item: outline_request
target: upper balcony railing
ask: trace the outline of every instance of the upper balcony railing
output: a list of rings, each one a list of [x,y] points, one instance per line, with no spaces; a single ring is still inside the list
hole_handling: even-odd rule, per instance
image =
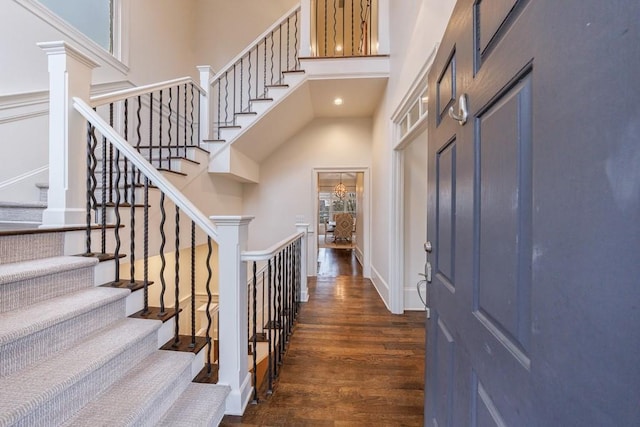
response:
[[[367,56],[378,53],[378,0],[313,0],[311,6],[311,56],[320,57]]]

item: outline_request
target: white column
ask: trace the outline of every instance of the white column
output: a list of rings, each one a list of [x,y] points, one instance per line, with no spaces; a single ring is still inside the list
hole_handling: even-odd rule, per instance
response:
[[[211,103],[210,90],[211,88],[210,81],[213,75],[213,71],[211,67],[207,65],[197,66],[199,72],[201,89],[204,89],[205,93],[200,95],[200,118],[199,116],[200,145],[205,140],[211,139],[210,130],[211,117],[210,119]]]
[[[233,415],[242,415],[250,399],[252,390],[251,377],[248,371],[248,359],[247,306],[248,302],[247,269],[246,263],[241,261],[241,253],[247,249],[248,233],[248,225],[254,217],[250,216],[212,216],[211,219],[217,227],[219,238],[218,244],[219,296],[219,383],[229,385],[232,389],[226,401],[226,414]]]
[[[37,44],[48,54],[48,69],[50,78],[49,109],[49,177],[48,206],[43,215],[43,227],[79,225],[86,224],[86,137],[87,133],[86,121],[73,107],[73,96],[89,101],[92,69],[99,65],[66,43],[61,41]]]
[[[299,302],[308,302],[309,298],[307,280],[308,275],[307,270],[308,260],[309,256],[308,251],[308,231],[309,223],[296,223],[296,228],[298,232],[303,232],[304,236],[302,237],[301,246],[301,254],[302,258],[300,261],[301,269],[300,273],[301,277],[301,284],[300,289]]]
[[[312,21],[311,10],[311,0],[301,0],[300,25],[300,34],[299,57],[311,57],[311,25]]]

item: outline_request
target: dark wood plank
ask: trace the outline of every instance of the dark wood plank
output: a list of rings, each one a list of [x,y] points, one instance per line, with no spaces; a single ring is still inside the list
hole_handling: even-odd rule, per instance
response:
[[[425,333],[424,324],[424,312],[409,312],[403,315],[393,315],[387,310],[370,280],[362,278],[360,270],[354,270],[352,262],[355,258],[351,250],[327,249],[320,267],[326,275],[309,281],[310,301],[302,306],[273,394],[259,403],[249,405],[243,417],[225,416],[221,426],[288,426],[293,425],[316,426],[421,426],[423,420],[424,356]]]

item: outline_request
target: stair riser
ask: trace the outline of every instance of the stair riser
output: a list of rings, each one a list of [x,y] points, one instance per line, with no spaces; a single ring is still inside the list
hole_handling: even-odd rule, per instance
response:
[[[64,250],[64,237],[63,233],[44,233],[40,234],[21,235],[11,236],[0,236],[0,264],[4,264],[62,255]]]
[[[273,103],[273,101],[252,101],[251,104],[251,111],[256,112],[258,116],[259,116],[269,109]]]
[[[21,308],[31,304],[79,290],[93,285],[94,281],[93,274],[93,266],[51,274],[26,280],[20,280],[0,286],[0,313]]]
[[[11,222],[38,223],[36,224],[42,223],[42,214],[46,207],[44,206],[39,207],[23,206],[17,206],[13,207],[0,207],[0,221]]]
[[[83,314],[17,340],[0,347],[0,377],[6,376],[51,355],[59,351],[69,348],[98,330],[111,324],[120,318],[124,317],[125,307],[125,301],[122,299],[105,305]]]
[[[42,425],[60,425],[68,419],[90,401],[99,393],[105,390],[130,369],[135,361],[141,361],[155,350],[156,334],[151,334],[119,354],[103,365],[97,368],[85,377],[66,388],[46,402],[31,411],[23,418],[18,421],[14,426],[27,427]]]
[[[255,115],[240,115],[236,116],[236,124],[240,127],[245,128],[254,122],[258,119],[258,115],[257,114]]]
[[[226,141],[230,141],[234,139],[236,136],[240,134],[241,130],[242,129],[236,128],[223,128],[219,130],[220,138]]]

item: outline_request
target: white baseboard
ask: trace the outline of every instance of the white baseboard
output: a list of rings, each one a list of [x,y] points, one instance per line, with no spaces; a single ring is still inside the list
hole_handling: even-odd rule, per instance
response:
[[[388,310],[391,311],[389,301],[389,294],[390,296],[389,286],[372,264],[371,269],[371,280],[373,284]]]

